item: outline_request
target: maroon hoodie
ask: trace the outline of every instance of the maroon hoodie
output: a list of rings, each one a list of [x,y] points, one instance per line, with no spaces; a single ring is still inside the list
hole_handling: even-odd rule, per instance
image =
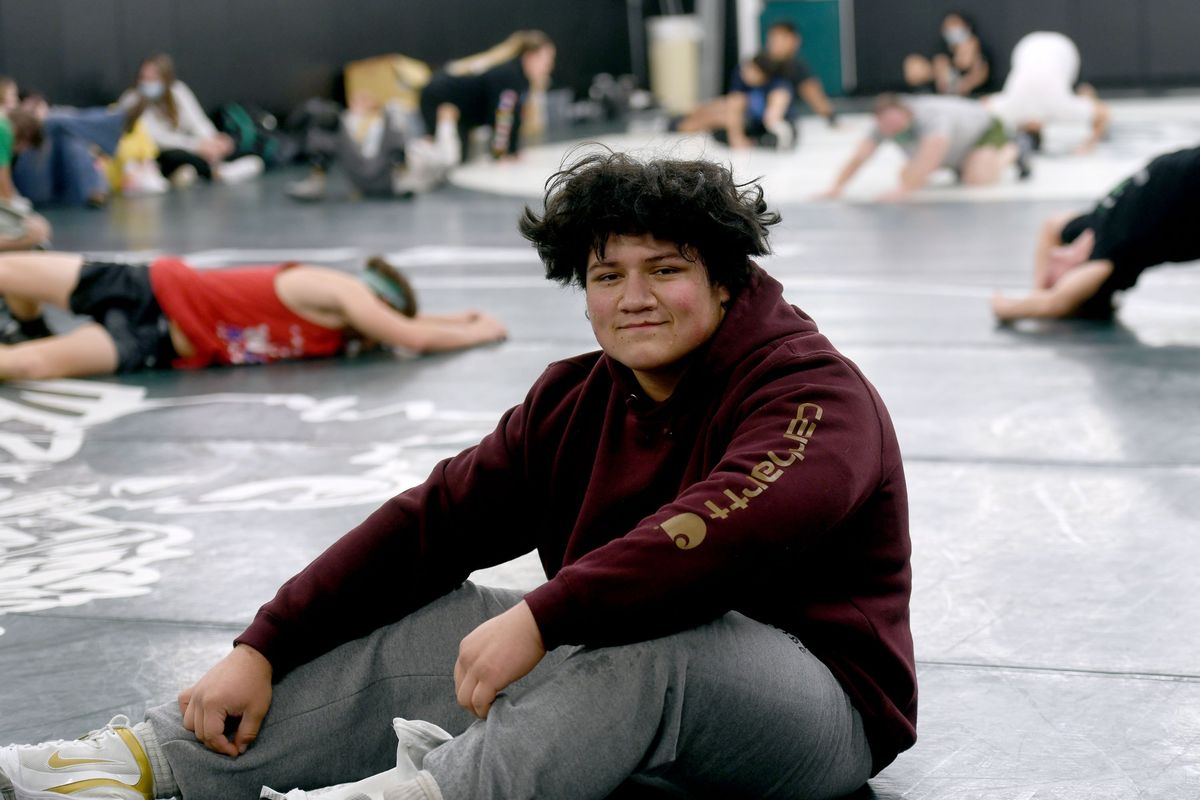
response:
[[[694,627],[733,609],[793,634],[832,670],[863,717],[877,772],[915,741],[916,683],[909,619],[910,571],[906,492],[897,438],[880,398],[854,365],[836,351],[808,317],[782,299],[782,285],[757,268],[749,286],[735,298],[715,336],[696,353],[671,397],[660,404],[648,399],[628,370],[597,351],[550,365],[522,404],[509,411],[481,444],[439,464],[426,482],[391,499],[280,589],[238,641],[262,651],[280,674],[296,665],[398,618],[458,586],[470,572],[537,549],[549,580],[526,596],[547,648],[566,644],[611,645],[648,639]]]

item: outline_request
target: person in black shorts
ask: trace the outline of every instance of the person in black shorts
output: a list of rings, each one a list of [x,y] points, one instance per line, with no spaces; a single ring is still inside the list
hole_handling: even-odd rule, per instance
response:
[[[176,257],[162,256],[148,265],[87,261],[80,253],[0,253],[0,291],[11,315],[0,343],[0,380],[43,379],[133,372],[153,368],[200,368],[212,365],[239,365],[338,355],[386,345],[412,353],[440,352],[502,340],[506,334],[503,324],[487,313],[473,310],[454,314],[418,313],[415,294],[402,273],[379,257],[371,258],[360,276],[317,265],[290,263],[197,271]],[[52,332],[41,315],[46,304],[93,320],[63,333]]]
[[[991,303],[996,318],[1004,322],[1027,318],[1077,318],[1111,320],[1115,312],[1114,294],[1133,288],[1143,270],[1165,263],[1200,260],[1200,146],[1160,156],[1116,187],[1086,214],[1051,217],[1043,224],[1035,256],[1034,290],[1025,297],[1013,298],[997,293]]]
[[[517,42],[517,55],[511,59],[478,73],[438,71],[421,91],[420,108],[428,137],[432,137],[441,119],[456,118],[464,159],[469,155],[469,136],[476,127],[488,126],[492,127],[491,153],[496,159],[514,155],[519,151],[522,113],[531,88],[546,88],[554,66],[556,51],[553,41],[540,31],[524,31]]]

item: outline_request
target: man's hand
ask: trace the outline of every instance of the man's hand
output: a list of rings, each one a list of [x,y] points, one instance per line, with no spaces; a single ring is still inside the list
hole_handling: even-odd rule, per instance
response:
[[[481,719],[485,719],[498,693],[531,671],[546,654],[540,631],[527,604],[523,601],[518,605],[478,626],[462,640],[454,671],[457,701],[460,705]]]
[[[258,651],[246,645],[239,645],[215,665],[193,686],[183,690],[178,698],[185,728],[195,733],[197,740],[213,751],[233,757],[243,754],[257,736],[262,721],[270,705],[272,690],[272,668],[270,662]],[[233,741],[225,736],[227,718],[240,718]]]

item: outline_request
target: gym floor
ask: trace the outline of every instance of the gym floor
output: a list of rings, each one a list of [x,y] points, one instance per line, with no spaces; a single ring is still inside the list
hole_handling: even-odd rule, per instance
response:
[[[879,205],[785,202],[766,266],[880,389],[900,432],[910,486],[914,551],[913,624],[921,683],[920,742],[872,782],[865,797],[918,799],[1194,798],[1200,786],[1200,491],[1200,271],[1182,266],[1152,270],[1126,299],[1117,325],[1066,323],[997,328],[986,305],[993,288],[1025,288],[1035,232],[1042,217],[1088,204],[1091,187],[1075,196]],[[386,356],[198,372],[164,372],[95,380],[0,385],[0,744],[77,736],[121,712],[137,720],[147,705],[168,700],[218,658],[277,586],[392,494],[421,480],[435,462],[478,440],[552,360],[594,347],[580,295],[543,281],[540,264],[514,228],[524,200],[453,187],[407,202],[292,203],[282,195],[293,169],[238,187],[201,186],[165,197],[115,200],[108,209],[53,211],[57,248],[134,259],[175,251],[203,267],[292,259],[356,268],[371,252],[387,253],[409,272],[428,310],[489,309],[511,325],[509,342],[462,353],[415,359]],[[528,557],[476,577],[499,585],[533,586],[542,576]]]

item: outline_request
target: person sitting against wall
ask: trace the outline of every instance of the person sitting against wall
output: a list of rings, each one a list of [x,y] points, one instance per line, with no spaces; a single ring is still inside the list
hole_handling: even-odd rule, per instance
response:
[[[903,68],[906,83],[915,90],[931,88],[938,94],[968,96],[982,91],[986,88],[990,75],[989,60],[975,27],[962,12],[950,12],[943,18],[938,52],[930,59],[920,54],[910,54],[904,59]]]
[[[440,119],[456,119],[462,159],[470,157],[470,138],[475,129],[486,126],[492,128],[488,151],[497,159],[515,156],[520,148],[522,120],[530,93],[543,90],[548,86],[555,62],[556,46],[544,32],[532,30],[519,32],[507,40],[503,50],[493,50],[472,59],[453,63],[436,73],[421,91],[420,108],[428,143],[433,143]],[[497,53],[513,54],[508,60],[480,69],[495,60]]]
[[[796,26],[788,20],[778,20],[769,26],[764,50],[734,70],[730,79],[730,91],[725,95],[703,104],[672,126],[681,133],[714,131],[734,148],[743,148],[758,144],[784,149],[796,144],[796,131],[793,121],[797,96],[831,124],[835,124],[835,113],[819,79],[814,75],[805,60],[799,55],[802,39]]]
[[[379,258],[372,258],[359,276],[323,266],[293,263],[197,271],[176,257],[161,257],[146,265],[91,261],[76,253],[0,253],[0,290],[17,325],[17,334],[0,345],[0,380],[72,377],[134,372],[154,368],[196,369],[213,365],[232,366],[341,355],[386,346],[412,353],[435,353],[502,340],[507,335],[503,323],[480,310],[441,315],[418,313],[415,295],[402,273]],[[59,335],[52,332],[41,315],[44,303],[94,320]]]
[[[218,132],[187,85],[176,78],[174,62],[168,54],[159,53],[146,58],[139,67],[136,85],[125,92],[118,101],[118,105],[143,121],[146,130],[159,148],[158,163],[163,175],[180,187],[188,186],[198,178],[234,183],[252,179],[264,170],[263,160],[256,156],[244,156],[231,160],[235,146],[231,137]]]
[[[932,174],[943,167],[951,169],[962,184],[970,186],[988,185],[998,182],[1010,165],[1017,164],[1019,175],[1028,176],[1028,167],[1018,161],[1018,149],[1008,136],[999,120],[990,115],[981,103],[967,98],[885,94],[876,99],[874,110],[876,125],[838,174],[833,185],[821,196],[827,199],[837,198],[847,184],[884,141],[892,141],[906,153],[907,161],[901,171],[899,186],[880,196],[880,201],[900,201],[926,185]]]
[[[999,321],[1073,318],[1109,321],[1115,316],[1114,296],[1132,288],[1144,270],[1163,264],[1200,260],[1200,238],[1195,221],[1200,218],[1200,146],[1160,156],[1114,188],[1088,212],[1050,217],[1043,225],[1035,252],[1033,290],[1024,297],[1007,297],[998,292],[992,299],[992,311]]]

